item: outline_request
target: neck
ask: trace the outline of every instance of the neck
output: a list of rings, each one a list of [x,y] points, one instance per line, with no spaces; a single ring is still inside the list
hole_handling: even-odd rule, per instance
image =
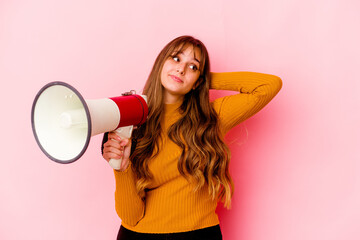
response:
[[[183,102],[183,97],[185,96],[179,96],[169,95],[165,95],[164,98],[164,103],[167,104],[173,104],[181,102]]]

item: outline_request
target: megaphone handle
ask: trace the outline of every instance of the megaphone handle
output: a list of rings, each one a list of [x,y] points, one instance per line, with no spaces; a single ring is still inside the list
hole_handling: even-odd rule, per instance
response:
[[[133,129],[133,125],[129,126],[121,127],[113,131],[121,138],[131,138],[132,133]],[[119,170],[121,166],[122,158],[120,159],[110,159],[109,162],[110,165],[113,169],[118,170]]]

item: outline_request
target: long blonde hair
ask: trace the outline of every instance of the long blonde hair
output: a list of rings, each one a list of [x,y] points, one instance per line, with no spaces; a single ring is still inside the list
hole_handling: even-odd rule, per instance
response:
[[[200,76],[196,84],[196,88],[187,93],[180,108],[181,118],[171,126],[168,131],[169,138],[181,148],[182,152],[178,162],[178,169],[181,174],[189,180],[195,180],[196,184],[195,191],[207,185],[210,196],[214,199],[216,198],[224,202],[225,207],[230,207],[230,203],[233,190],[233,183],[229,173],[229,168],[230,152],[223,140],[223,136],[219,128],[219,123],[217,114],[211,105],[209,100],[210,76],[210,65],[208,53],[206,48],[202,42],[190,36],[181,36],[168,43],[162,50],[158,56],[143,90],[143,94],[147,95],[148,99],[149,112],[148,119],[145,124],[135,131],[133,135],[137,143],[134,151],[131,156],[132,167],[137,177],[136,187],[140,196],[144,197],[145,190],[151,181],[152,175],[148,167],[149,160],[157,155],[159,150],[159,140],[161,137],[161,120],[163,116],[164,103],[163,88],[160,78],[161,71],[165,61],[184,48],[190,46],[199,49],[201,53],[200,68]]]

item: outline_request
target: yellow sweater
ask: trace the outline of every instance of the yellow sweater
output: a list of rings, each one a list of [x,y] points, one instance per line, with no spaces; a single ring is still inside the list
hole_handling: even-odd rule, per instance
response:
[[[178,172],[177,162],[182,150],[164,134],[162,148],[158,156],[149,162],[149,168],[154,177],[153,181],[146,194],[145,201],[142,201],[136,193],[134,174],[130,166],[125,172],[114,171],[116,183],[115,200],[115,207],[124,227],[133,231],[145,233],[171,233],[189,231],[208,227],[220,224],[215,210],[218,203],[209,196],[207,186],[194,193],[194,187]],[[253,115],[266,105],[278,92],[282,85],[280,78],[272,75],[248,72],[231,72],[227,73],[212,73],[211,89],[236,91],[238,94],[226,96],[215,100],[212,104],[220,119],[220,128],[224,134],[233,127]],[[165,132],[181,116],[177,110],[180,104],[166,104],[165,109],[165,117],[162,123]]]

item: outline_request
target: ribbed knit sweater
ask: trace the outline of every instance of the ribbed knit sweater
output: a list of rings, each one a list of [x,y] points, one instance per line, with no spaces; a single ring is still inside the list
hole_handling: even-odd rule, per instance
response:
[[[115,198],[115,207],[124,227],[133,231],[145,233],[170,233],[190,231],[217,225],[219,221],[216,213],[217,201],[212,199],[209,195],[207,186],[195,192],[194,185],[185,179],[178,171],[177,163],[182,150],[166,136],[166,132],[170,126],[178,120],[180,116],[178,109],[180,104],[165,104],[165,116],[162,122],[163,136],[160,153],[149,162],[149,169],[153,175],[152,182],[146,194],[144,202],[136,193],[134,172],[131,167],[122,172],[114,171],[116,183]],[[212,104],[220,119],[220,128],[223,134],[236,125],[255,114],[269,102],[278,92],[282,85],[280,78],[272,75],[249,72],[230,72],[226,73],[212,73],[211,89],[235,91],[239,93],[216,99]]]

